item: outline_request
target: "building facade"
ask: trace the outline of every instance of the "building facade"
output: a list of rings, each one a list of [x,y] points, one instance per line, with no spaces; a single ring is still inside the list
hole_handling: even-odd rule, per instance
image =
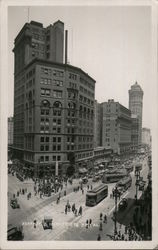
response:
[[[8,146],[12,146],[13,144],[13,137],[14,123],[13,117],[9,117],[8,120]]]
[[[100,146],[101,146],[101,137],[102,131],[101,116],[101,107],[100,103],[97,102],[97,100],[95,100],[94,111],[94,148],[96,148]]]
[[[103,118],[102,127],[102,146],[108,148],[108,147],[112,149],[114,153],[121,154],[125,153],[130,152],[131,148],[131,111],[122,105],[120,103],[116,102],[115,103],[113,99],[112,100],[108,100],[108,102],[105,102],[101,104],[102,108],[102,120]]]
[[[138,149],[138,144],[139,128],[139,120],[137,116],[137,115],[132,114],[131,117],[132,124],[131,127],[131,150],[133,153],[137,153]]]
[[[14,54],[15,54],[14,115],[15,126],[14,127],[14,154],[16,158],[20,159],[23,164],[28,170],[33,171],[35,175],[42,176],[43,173],[47,174],[64,173],[69,163],[69,157],[71,153],[75,159],[76,171],[83,163],[88,165],[92,164],[94,141],[93,137],[94,129],[94,111],[95,89],[95,80],[79,68],[69,65],[63,63],[64,31],[64,24],[59,21],[54,24],[44,29],[42,24],[34,22],[25,25],[18,35],[15,40]],[[34,46],[40,49],[34,55]],[[18,53],[18,61],[16,58]],[[21,59],[21,64],[18,63]]]
[[[113,150],[109,148],[110,149],[107,149],[103,147],[98,147],[94,148],[94,165],[98,165],[103,164],[105,166],[110,162],[112,157],[113,151]]]
[[[130,109],[132,114],[138,116],[139,124],[138,143],[140,145],[141,145],[142,139],[142,123],[143,107],[143,91],[140,86],[140,85],[137,84],[137,82],[133,85],[132,85],[130,90],[129,91],[129,109]]]
[[[142,144],[145,145],[151,146],[151,136],[150,129],[148,128],[142,128]]]

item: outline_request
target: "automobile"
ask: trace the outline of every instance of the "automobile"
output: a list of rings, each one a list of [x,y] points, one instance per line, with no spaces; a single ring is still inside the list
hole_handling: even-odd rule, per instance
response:
[[[22,226],[18,227],[11,224],[8,225],[7,236],[7,240],[15,241],[19,240],[23,240],[24,238],[23,230]]]
[[[45,216],[43,220],[42,221],[43,228],[44,230],[47,229],[52,229],[52,218],[49,216]]]
[[[128,205],[127,199],[125,198],[123,198],[119,204],[119,210],[124,210]]]
[[[16,198],[14,198],[10,200],[10,205],[13,209],[20,208],[20,204],[19,206],[18,202]]]

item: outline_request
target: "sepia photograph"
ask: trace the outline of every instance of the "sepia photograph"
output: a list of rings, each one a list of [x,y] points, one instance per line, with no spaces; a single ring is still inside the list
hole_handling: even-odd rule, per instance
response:
[[[1,71],[1,158],[1,236],[1,249],[52,249],[56,248],[79,249],[116,249],[120,248],[133,249],[157,249],[158,243],[156,238],[157,230],[157,151],[157,113],[156,51],[155,47],[156,42],[155,1],[96,1],[57,1],[19,1],[7,1],[1,0],[1,31],[2,37],[1,60],[2,64]]]

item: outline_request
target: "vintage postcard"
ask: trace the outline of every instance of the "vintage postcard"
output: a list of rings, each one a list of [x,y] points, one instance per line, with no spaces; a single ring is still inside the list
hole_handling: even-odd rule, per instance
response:
[[[150,249],[158,249],[157,231],[158,197],[158,189],[157,180],[158,176],[157,139],[158,116],[157,59],[157,1],[114,1],[104,0],[96,1],[92,0],[78,1],[36,1],[0,0],[1,15],[1,49],[0,53],[1,67],[0,107],[1,169],[1,220],[0,229],[1,240],[0,245],[1,249]]]

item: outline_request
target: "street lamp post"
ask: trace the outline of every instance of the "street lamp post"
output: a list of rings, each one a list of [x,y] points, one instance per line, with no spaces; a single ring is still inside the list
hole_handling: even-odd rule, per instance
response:
[[[115,213],[114,220],[114,235],[118,234],[117,233],[117,200],[119,193],[119,191],[116,186],[114,190],[115,205],[115,210],[114,215]]]
[[[136,183],[135,181],[136,189],[136,195],[135,196],[136,202],[137,204],[138,194],[138,190],[140,175],[140,170],[136,169],[135,171]]]

